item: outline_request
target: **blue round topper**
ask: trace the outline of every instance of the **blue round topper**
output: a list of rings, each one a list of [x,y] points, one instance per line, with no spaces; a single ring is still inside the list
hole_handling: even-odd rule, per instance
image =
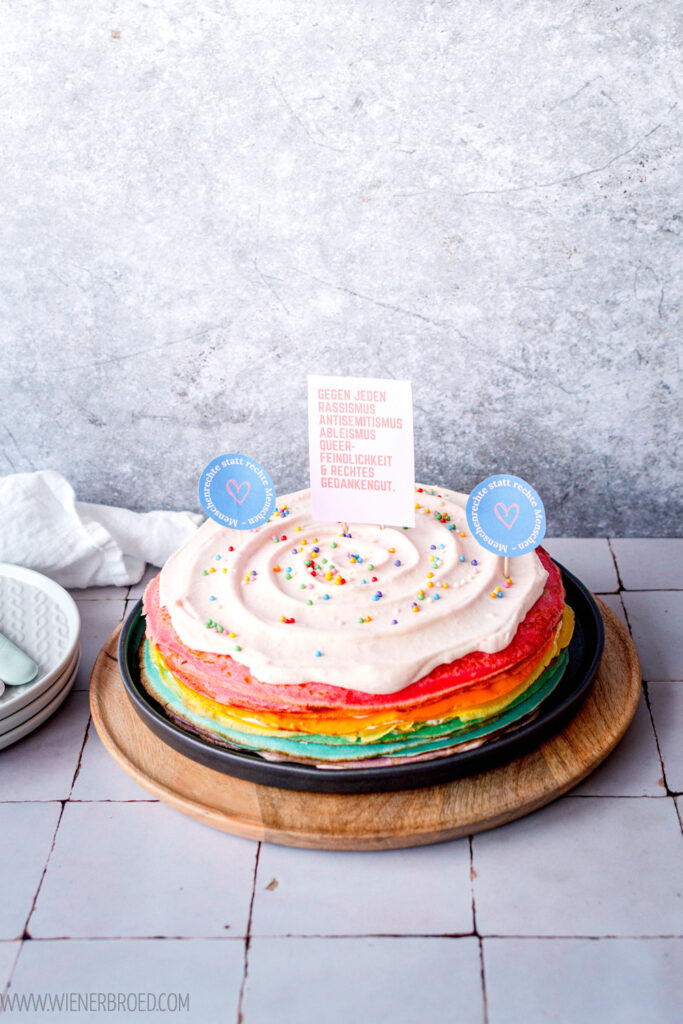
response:
[[[199,483],[199,500],[207,515],[223,526],[238,530],[250,530],[261,526],[274,511],[276,498],[274,486],[270,477],[263,467],[247,456],[237,453],[228,453],[213,459],[202,472]]]
[[[538,494],[527,482],[516,476],[501,475],[489,477],[472,490],[467,501],[466,510],[467,521],[473,536],[481,546],[490,551],[505,557],[516,557],[528,553],[540,544],[545,535],[546,521],[544,506]]]

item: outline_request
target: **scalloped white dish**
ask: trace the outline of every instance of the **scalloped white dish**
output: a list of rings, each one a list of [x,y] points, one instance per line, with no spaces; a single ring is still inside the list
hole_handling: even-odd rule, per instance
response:
[[[77,665],[74,670],[52,699],[30,718],[6,732],[0,734],[0,751],[30,734],[50,718],[58,709],[67,697],[76,678],[77,670]]]
[[[0,697],[0,722],[30,704],[54,685],[68,670],[78,652],[81,624],[77,604],[66,590],[49,578],[32,570],[6,563],[0,563],[0,631],[34,660],[38,666],[38,674],[34,680],[21,686],[6,686]]]
[[[23,706],[11,714],[0,719],[0,739],[6,734],[35,716],[61,693],[62,689],[66,686],[71,686],[75,680],[80,663],[81,653],[79,646],[67,668],[50,686],[29,703]]]

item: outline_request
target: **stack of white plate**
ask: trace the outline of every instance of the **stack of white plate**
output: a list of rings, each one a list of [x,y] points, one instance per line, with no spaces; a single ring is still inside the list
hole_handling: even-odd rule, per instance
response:
[[[80,617],[76,604],[66,590],[42,574],[6,563],[0,563],[0,631],[37,663],[38,673],[32,682],[19,686],[5,686],[0,696],[0,750],[27,735],[47,720],[65,700],[75,680],[80,660]]]

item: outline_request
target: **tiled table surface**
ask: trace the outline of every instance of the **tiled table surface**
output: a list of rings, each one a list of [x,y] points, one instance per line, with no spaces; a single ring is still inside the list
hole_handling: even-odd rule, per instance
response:
[[[6,1020],[180,1019],[192,1022],[418,1024],[443,1021],[535,1024],[539,1022],[668,1024],[680,1018],[683,995],[683,797],[683,540],[570,540],[548,541],[550,552],[588,584],[629,625],[642,659],[645,692],[632,727],[613,756],[584,783],[561,800],[516,823],[463,840],[421,849],[359,854],[297,850],[257,843],[212,831],[155,801],[126,776],[104,750],[89,719],[87,692],[90,669],[99,647],[139,596],[142,587],[75,592],[83,621],[83,659],[76,688],[62,709],[41,730],[0,754],[0,986],[11,993],[189,993],[189,1008],[173,1014],[122,1010],[116,1013],[7,1012]]]

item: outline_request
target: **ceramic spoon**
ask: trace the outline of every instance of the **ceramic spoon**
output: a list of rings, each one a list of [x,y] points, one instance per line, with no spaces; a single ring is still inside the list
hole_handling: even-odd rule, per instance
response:
[[[10,686],[24,685],[34,679],[38,671],[36,663],[9,639],[0,632],[0,682]]]

